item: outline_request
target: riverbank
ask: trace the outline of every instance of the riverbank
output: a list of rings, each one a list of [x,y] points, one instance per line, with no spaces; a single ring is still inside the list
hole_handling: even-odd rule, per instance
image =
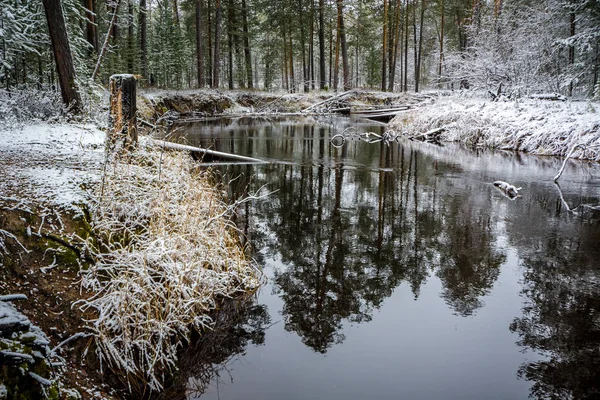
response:
[[[534,99],[509,100],[494,102],[488,99],[455,95],[437,97],[433,103],[398,115],[389,124],[390,129],[410,137],[437,129],[444,129],[440,136],[441,141],[459,142],[471,147],[480,147],[519,151],[544,156],[564,156],[577,144],[585,144],[572,154],[572,158],[600,162],[600,101],[554,101]]]
[[[37,117],[3,114],[6,125],[0,132],[0,265],[0,296],[18,294],[16,302],[13,297],[1,297],[0,330],[2,370],[0,374],[0,399],[23,395],[30,398],[127,398],[133,386],[139,396],[148,386],[157,391],[171,372],[176,372],[177,357],[194,332],[212,328],[215,312],[225,298],[248,299],[261,284],[260,273],[241,245],[236,228],[228,218],[234,208],[228,206],[221,190],[206,172],[197,170],[191,156],[142,144],[138,150],[123,157],[107,157],[104,150],[105,132],[95,126],[70,122],[57,111]]]
[[[0,131],[0,168],[3,172],[0,181],[0,295],[20,294],[22,298],[18,301],[4,304],[3,308],[12,313],[0,312],[0,331],[4,350],[25,354],[26,363],[19,363],[4,358],[1,384],[5,387],[7,399],[19,394],[28,398],[59,397],[77,398],[77,393],[85,398],[105,398],[109,391],[96,374],[80,366],[90,360],[82,355],[86,340],[73,340],[54,350],[57,345],[76,334],[86,330],[84,320],[89,317],[71,304],[91,294],[81,290],[79,271],[88,267],[91,260],[85,251],[84,240],[90,235],[89,218],[90,189],[100,183],[103,161],[104,133],[92,125],[19,121],[20,126]],[[33,347],[26,341],[32,332],[46,341]],[[15,317],[25,322],[11,328],[10,320]],[[19,373],[20,369],[37,375]],[[45,356],[39,362],[36,354]]]
[[[338,93],[319,91],[307,93],[298,93],[247,91],[236,90],[228,91],[209,89],[173,91],[167,90],[142,90],[138,94],[138,104],[139,114],[143,119],[154,121],[168,113],[174,118],[195,118],[220,114],[234,115],[239,114],[273,114],[298,113],[306,108],[333,97]],[[431,96],[411,93],[393,93],[356,89],[329,105],[332,108],[338,108],[374,106],[386,107],[395,104],[403,105],[420,103]]]

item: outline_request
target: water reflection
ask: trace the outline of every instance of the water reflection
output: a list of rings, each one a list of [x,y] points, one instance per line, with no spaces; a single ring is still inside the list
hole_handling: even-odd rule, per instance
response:
[[[215,379],[220,379],[222,374],[227,375],[226,364],[229,360],[243,354],[249,344],[262,345],[265,341],[265,329],[271,324],[271,319],[267,309],[264,305],[257,305],[251,300],[236,301],[232,300],[224,302],[214,316],[214,327],[200,336],[192,338],[191,342],[180,355],[177,367],[178,372],[170,381],[166,382],[164,392],[150,397],[155,400],[167,399],[172,400],[200,397]],[[133,398],[147,398],[148,393],[135,393]]]
[[[547,359],[523,364],[519,369],[519,376],[534,382],[531,392],[532,397],[543,399],[594,399],[600,397],[600,280],[598,242],[598,225],[584,224],[585,218],[574,224],[554,224],[546,234],[532,239],[523,234],[521,227],[514,227],[523,259],[524,272],[522,293],[527,299],[522,316],[515,318],[509,329],[519,335],[519,345],[545,355]],[[548,207],[548,212],[552,212],[553,207]]]
[[[592,398],[600,388],[598,376],[600,281],[598,241],[600,237],[597,215],[577,216],[565,209],[553,188],[539,180],[540,171],[553,171],[556,161],[509,153],[469,152],[453,146],[442,148],[429,145],[350,142],[338,149],[329,145],[329,138],[354,123],[360,131],[382,132],[380,127],[340,119],[322,120],[303,119],[258,121],[223,120],[216,124],[197,124],[187,127],[187,138],[191,143],[274,161],[263,166],[227,166],[219,170],[226,182],[235,178],[229,188],[234,199],[264,185],[274,192],[266,201],[247,203],[239,210],[238,222],[246,234],[260,263],[277,260],[269,288],[283,303],[280,311],[285,330],[296,333],[304,344],[319,354],[328,352],[334,345],[344,342],[347,325],[368,322],[401,285],[408,285],[416,301],[430,280],[440,280],[440,296],[457,317],[477,316],[509,263],[508,253],[515,253],[524,269],[521,293],[525,302],[522,313],[509,327],[519,338],[518,346],[538,352],[544,358],[514,366],[520,376],[533,382],[530,394],[539,398]],[[524,198],[510,202],[499,194],[490,183],[501,177],[523,187]],[[578,194],[588,202],[598,197],[598,189],[589,184]],[[573,184],[566,181],[566,200],[575,203]]]

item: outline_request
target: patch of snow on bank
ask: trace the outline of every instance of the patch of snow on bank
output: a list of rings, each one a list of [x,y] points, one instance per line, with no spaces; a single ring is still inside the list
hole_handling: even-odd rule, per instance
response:
[[[44,123],[37,123],[16,129],[8,130],[0,130],[0,166],[3,172],[0,178],[0,201],[10,198],[33,199],[48,205],[69,208],[75,203],[86,201],[87,196],[82,187],[100,181],[104,150],[105,133],[90,125],[52,125]]]
[[[462,142],[471,146],[488,147],[512,150],[518,150],[541,155],[564,155],[575,143],[585,143],[589,146],[587,150],[578,150],[573,157],[600,161],[600,102],[558,102],[543,100],[528,99],[494,102],[484,99],[465,98],[457,96],[438,99],[433,105],[421,108],[414,112],[397,116],[390,124],[391,128],[397,131],[406,131],[410,133],[425,132],[435,128],[443,127],[447,129],[442,135],[442,140]]]

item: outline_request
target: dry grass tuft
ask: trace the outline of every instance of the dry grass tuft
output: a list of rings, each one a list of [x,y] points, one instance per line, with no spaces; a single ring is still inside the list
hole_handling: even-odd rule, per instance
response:
[[[97,316],[91,322],[101,363],[126,374],[128,381],[144,381],[151,390],[160,390],[166,375],[175,368],[178,350],[189,338],[192,330],[210,329],[213,322],[209,315],[220,299],[253,294],[261,286],[261,274],[240,245],[235,227],[226,216],[232,209],[222,202],[222,194],[208,183],[204,172],[195,172],[191,158],[181,153],[162,153],[156,149],[141,149],[129,155],[127,159],[115,159],[107,169],[102,190],[94,207],[92,227],[99,243],[90,244],[97,260],[96,264],[83,273],[83,286],[96,292],[93,297],[80,303],[84,310],[92,310]]]

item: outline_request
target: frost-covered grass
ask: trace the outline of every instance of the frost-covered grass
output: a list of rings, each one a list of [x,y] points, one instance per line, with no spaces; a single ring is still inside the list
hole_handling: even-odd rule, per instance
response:
[[[534,154],[564,156],[575,144],[582,143],[587,146],[575,151],[573,158],[600,161],[600,102],[557,102],[544,100],[526,99],[494,102],[485,99],[452,96],[439,98],[434,104],[397,116],[390,123],[391,129],[411,135],[442,127],[447,130],[441,135],[442,140],[460,142],[472,147],[484,147],[522,151]]]
[[[189,155],[177,153],[162,153],[157,149],[142,148],[127,156],[115,159],[108,164],[102,186],[98,187],[96,204],[92,208],[92,228],[99,242],[90,244],[97,260],[96,264],[83,273],[83,285],[96,294],[81,303],[82,308],[96,313],[90,322],[95,335],[99,358],[105,366],[125,374],[130,382],[143,382],[155,391],[160,389],[167,374],[175,368],[178,350],[189,338],[192,330],[210,329],[212,322],[210,314],[223,298],[251,295],[261,286],[261,274],[240,245],[235,227],[225,216],[231,211],[223,201],[222,193],[209,183],[204,172],[197,172]]]

